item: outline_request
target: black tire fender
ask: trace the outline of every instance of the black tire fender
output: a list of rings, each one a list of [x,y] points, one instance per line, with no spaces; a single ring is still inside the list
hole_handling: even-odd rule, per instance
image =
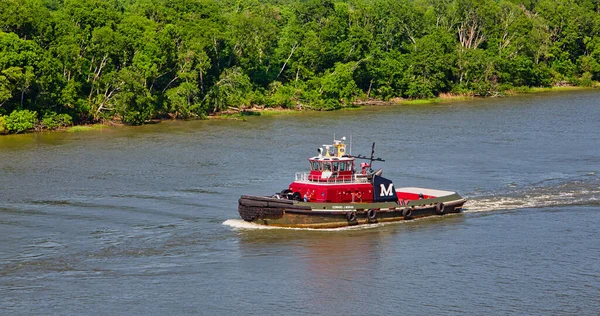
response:
[[[367,216],[370,221],[376,220],[377,216],[377,211],[374,209],[369,209],[367,212]]]
[[[349,222],[353,222],[356,221],[357,217],[356,212],[354,212],[350,211],[346,213],[346,218]]]
[[[445,207],[444,203],[440,202],[441,203],[437,203],[435,209],[436,207],[436,212],[439,214],[444,214],[445,208]]]
[[[302,201],[302,197],[300,193],[299,192],[295,192],[291,195],[291,199],[294,200],[298,201]]]

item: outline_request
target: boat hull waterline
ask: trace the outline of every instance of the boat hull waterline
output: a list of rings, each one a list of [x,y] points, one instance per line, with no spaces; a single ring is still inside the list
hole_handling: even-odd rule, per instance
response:
[[[342,204],[330,203],[314,203],[281,199],[270,197],[253,196],[243,195],[238,202],[238,211],[243,220],[260,225],[293,228],[338,228],[350,226],[401,221],[431,216],[440,216],[453,213],[459,213],[467,200],[454,193],[449,196],[415,200],[408,200],[400,204],[391,202],[367,203],[346,203]]]

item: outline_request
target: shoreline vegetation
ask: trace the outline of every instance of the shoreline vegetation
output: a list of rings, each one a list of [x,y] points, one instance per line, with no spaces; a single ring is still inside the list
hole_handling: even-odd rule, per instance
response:
[[[350,106],[328,111],[336,111],[361,110],[366,107],[379,106],[427,105],[432,104],[460,102],[461,101],[471,101],[491,97],[484,97],[468,95],[458,95],[444,94],[435,98],[421,99],[398,99],[386,101],[380,100],[360,100],[355,102]],[[268,116],[276,116],[300,113],[313,110],[294,109],[278,107],[255,106],[240,108],[233,108],[215,113],[199,119],[204,120],[240,120],[244,121],[251,117]],[[518,91],[509,91],[500,97],[508,97],[521,95],[551,92],[568,92],[586,90],[591,90],[600,88],[600,83],[592,87],[567,86],[543,87],[538,87],[522,89]],[[92,124],[67,126],[56,129],[56,131],[75,132],[81,132],[113,127],[126,126],[124,124],[110,120],[105,121]],[[162,119],[160,120],[153,120],[152,123],[159,123],[163,121],[168,121],[174,119]]]
[[[564,85],[549,87],[522,87],[522,89],[507,91],[500,96],[486,97],[466,95],[442,94],[436,98],[418,99],[402,99],[398,98],[386,101],[382,100],[357,100],[351,105],[346,107],[328,110],[328,111],[349,110],[360,110],[366,107],[377,106],[427,105],[431,104],[448,103],[463,101],[470,101],[478,99],[501,97],[507,97],[530,94],[549,92],[565,92],[583,90],[588,90],[600,88],[600,83],[596,83],[594,86],[587,87]],[[308,111],[316,111],[308,109],[299,109],[285,108],[280,106],[274,107],[270,107],[255,105],[251,105],[253,106],[240,108],[230,107],[226,110],[221,111],[199,118],[192,119],[207,120],[215,119],[226,120],[240,120],[244,121],[251,117],[266,116],[276,116],[290,114],[297,114]],[[112,120],[105,119],[99,122],[78,125],[66,124],[52,129],[44,128],[40,128],[41,121],[35,124],[33,128],[22,132],[35,132],[52,131],[73,133],[100,130],[107,128],[125,126],[126,124],[121,123],[118,119]],[[158,123],[165,121],[176,119],[177,118],[166,118],[164,119],[154,119],[145,123]],[[0,134],[1,135],[8,135],[8,133]]]
[[[485,97],[470,95],[442,94],[433,98],[411,99],[404,99],[398,98],[386,101],[373,99],[369,100],[358,100],[352,103],[352,105],[342,108],[332,110],[332,111],[341,110],[360,110],[366,107],[375,106],[391,106],[414,105],[424,105],[465,101],[469,101],[486,98],[509,97],[521,95],[551,92],[565,92],[583,90],[591,90],[600,88],[600,83],[595,83],[594,85],[585,87],[579,86],[564,85],[549,87],[523,87],[514,90],[506,91],[501,95]],[[292,109],[279,107],[252,106],[247,108],[233,108],[212,114],[206,117],[208,119],[221,119],[244,120],[249,117],[256,116],[266,116],[292,114],[300,113],[304,111],[311,111],[313,110]]]
[[[244,118],[249,116],[359,108],[365,106],[396,104],[425,104],[544,91],[571,90],[577,87],[600,87],[600,2],[592,0],[209,0],[15,0],[0,4],[0,134],[52,130],[83,131],[103,122],[112,125],[140,125],[169,119]]]

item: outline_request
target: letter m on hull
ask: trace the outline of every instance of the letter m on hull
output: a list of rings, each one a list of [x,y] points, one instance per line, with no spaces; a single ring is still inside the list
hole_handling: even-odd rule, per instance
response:
[[[393,185],[394,184],[390,183],[387,188],[387,190],[384,185],[385,184],[380,184],[380,197],[387,196],[392,196],[393,194]]]
[[[395,188],[391,180],[376,175],[373,177],[374,201],[379,202],[396,202],[398,199]]]

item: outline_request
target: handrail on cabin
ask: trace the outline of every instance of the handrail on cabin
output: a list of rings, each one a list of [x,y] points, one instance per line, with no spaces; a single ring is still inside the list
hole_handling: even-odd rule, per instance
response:
[[[325,183],[369,183],[368,178],[364,175],[360,174],[356,174],[349,176],[332,176],[328,178],[323,178],[316,176],[311,176],[310,173],[304,172],[295,172],[295,181],[300,182]]]

